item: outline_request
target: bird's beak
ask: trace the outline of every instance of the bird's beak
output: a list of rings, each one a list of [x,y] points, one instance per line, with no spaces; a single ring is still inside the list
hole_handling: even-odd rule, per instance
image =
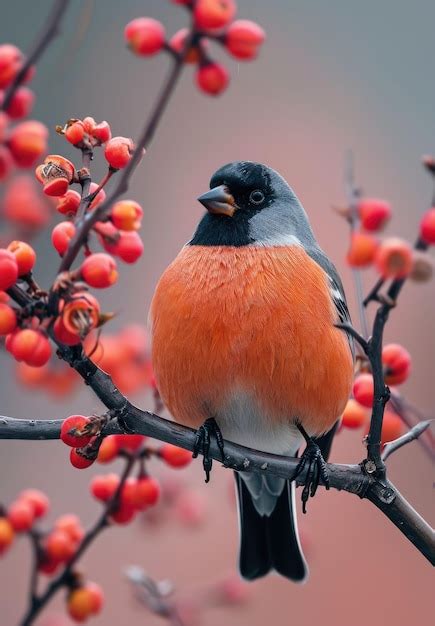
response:
[[[232,217],[237,209],[238,208],[235,202],[234,197],[230,194],[228,188],[224,185],[213,188],[199,197],[198,200],[210,213],[224,215]]]

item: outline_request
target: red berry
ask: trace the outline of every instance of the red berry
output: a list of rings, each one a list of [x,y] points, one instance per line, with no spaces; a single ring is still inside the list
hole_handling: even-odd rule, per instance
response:
[[[79,518],[74,514],[65,514],[58,518],[55,523],[54,528],[56,529],[65,531],[71,538],[75,543],[81,542],[84,536],[84,530],[82,526]]]
[[[68,561],[74,554],[76,550],[76,544],[65,530],[55,529],[49,533],[44,542],[44,548],[50,562],[61,562]]]
[[[73,466],[78,469],[85,469],[89,467],[93,464],[94,460],[86,458],[83,454],[79,453],[76,448],[72,448],[70,454],[70,461]]]
[[[49,560],[48,557],[44,559],[38,564],[38,571],[48,576],[54,575],[58,569],[60,565],[60,563],[56,561]]]
[[[28,116],[30,113],[33,107],[35,97],[33,92],[28,88],[23,86],[19,87],[13,96],[7,110],[7,113],[11,119],[20,119]]]
[[[21,241],[12,241],[8,246],[8,250],[13,253],[17,262],[18,270],[18,275],[21,276],[28,274],[33,268],[36,260],[36,254],[34,250],[30,245],[25,242]]]
[[[7,87],[12,81],[22,66],[23,62],[23,54],[17,47],[11,44],[2,44],[0,47],[0,89]]]
[[[197,0],[194,10],[195,25],[199,30],[217,29],[225,27],[234,18],[236,11],[236,4],[234,0]]]
[[[117,444],[119,449],[129,450],[127,451],[135,452],[140,449],[144,442],[146,438],[144,435],[138,434],[128,434],[124,435],[114,435]]]
[[[104,600],[104,595],[102,590],[100,586],[93,582],[89,582],[86,584],[86,588],[90,597],[90,602],[92,609],[92,614],[98,614],[101,610],[103,606]]]
[[[82,431],[90,422],[90,418],[82,415],[72,415],[65,419],[62,424],[60,437],[65,444],[73,448],[81,448],[87,445],[92,440],[92,435],[79,436],[73,431]]]
[[[17,324],[17,320],[15,311],[8,305],[4,303],[0,302],[0,336],[7,335],[15,330]]]
[[[125,167],[131,159],[134,149],[133,141],[129,138],[123,137],[114,137],[106,143],[104,154],[109,164],[113,169],[120,169]]]
[[[55,322],[53,328],[55,340],[65,345],[71,346],[79,344],[81,342],[81,338],[79,334],[70,332],[65,326],[63,322],[62,318],[57,318]]]
[[[4,249],[0,249],[0,290],[5,291],[15,284],[18,277],[18,267],[16,259],[14,254],[9,251]]]
[[[143,215],[142,207],[136,202],[132,200],[121,200],[113,205],[111,213],[111,219],[115,227],[124,231],[131,231],[138,230],[141,225],[141,219]]]
[[[10,173],[12,169],[14,164],[12,156],[10,151],[5,145],[0,145],[0,181],[6,178]]]
[[[107,121],[103,121],[98,124],[94,128],[92,132],[93,137],[100,143],[98,144],[103,144],[110,140],[112,136],[111,130],[110,126]]]
[[[358,375],[355,379],[353,386],[353,395],[356,401],[364,407],[371,408],[373,404],[374,388],[373,376],[367,373],[363,373]]]
[[[130,507],[136,508],[138,503],[137,493],[138,479],[131,477],[127,478],[122,487],[121,494],[121,506]]]
[[[156,54],[163,48],[165,41],[165,30],[162,24],[158,21],[154,19],[145,17],[141,17],[133,20],[128,23],[125,28],[124,34],[127,42],[132,51],[139,55],[143,56]]]
[[[199,67],[196,74],[196,80],[199,87],[202,91],[211,95],[218,95],[225,90],[229,83],[229,76],[228,72],[224,66],[218,63],[210,62]]]
[[[118,273],[115,260],[109,255],[104,253],[96,253],[86,258],[81,267],[81,275],[85,282],[91,286],[97,288],[107,288],[114,284],[118,278]]]
[[[139,510],[149,506],[153,506],[158,502],[160,495],[160,485],[158,481],[151,477],[146,476],[140,478],[137,480],[135,498],[135,505]]]
[[[13,128],[10,135],[8,143],[10,149],[17,165],[21,167],[29,167],[33,165],[47,149],[47,143],[48,133],[47,129],[42,123],[32,120],[22,122]]]
[[[123,231],[119,233],[119,238],[117,242],[113,244],[106,244],[106,249],[110,250],[111,253],[117,256],[126,263],[130,264],[134,263],[139,259],[143,252],[144,246],[139,234],[135,231]]]
[[[49,339],[42,333],[38,332],[39,340],[37,345],[32,354],[27,357],[24,361],[29,365],[35,367],[41,367],[45,365],[50,359],[52,352],[51,345]]]
[[[265,38],[264,30],[257,23],[247,20],[236,20],[229,27],[226,34],[225,44],[229,52],[235,57],[239,59],[254,59],[257,55],[259,46],[264,42]]]
[[[45,516],[49,509],[50,505],[49,498],[42,491],[35,489],[27,489],[20,493],[19,498],[26,501],[30,503],[33,508],[34,518],[40,518]]]
[[[353,399],[349,399],[346,405],[344,412],[342,416],[342,423],[343,427],[354,429],[359,428],[368,422],[368,416],[367,412],[360,403]]]
[[[99,612],[103,603],[103,595],[101,590],[97,585],[93,584],[94,586],[89,589],[87,585],[74,589],[69,593],[67,601],[67,610],[71,618],[78,622],[84,622],[91,615]],[[98,588],[98,595],[95,589]]]
[[[96,122],[94,118],[90,116],[88,116],[83,119],[83,123],[86,134],[87,133],[90,135],[92,135],[96,127]]]
[[[8,509],[7,513],[7,517],[13,528],[17,532],[26,532],[32,527],[35,518],[33,505],[24,499],[19,499],[12,503]]]
[[[100,308],[98,300],[88,292],[84,291],[75,293],[70,301],[61,305],[62,323],[66,330],[77,337],[82,338],[98,325],[100,316]]]
[[[183,28],[175,33],[170,40],[169,45],[171,49],[180,54],[184,51],[185,46],[186,38],[189,33],[189,29]],[[202,51],[199,49],[204,49],[208,46],[208,42],[205,38],[201,38],[197,46],[191,46],[191,47],[184,59],[184,63],[195,64],[199,63],[201,57],[200,52]]]
[[[386,370],[385,375],[385,383],[388,385],[397,385],[406,381],[409,376],[411,368],[411,356],[407,350],[398,344],[387,344],[382,351],[382,362]]]
[[[413,265],[413,254],[410,245],[405,241],[398,238],[390,238],[384,240],[380,245],[376,253],[375,261],[377,268],[381,275],[385,278],[402,279],[406,277],[411,273]]]
[[[8,336],[7,349],[14,357],[17,361],[24,361],[29,365],[37,367],[44,365],[50,359],[51,353],[51,347],[48,338],[40,332],[32,329],[16,330],[13,334]]]
[[[26,175],[20,175],[13,178],[8,184],[3,200],[3,215],[20,228],[23,227],[27,230],[32,229],[38,229],[46,225],[50,218],[50,213],[47,204],[43,201],[39,192],[33,179]]]
[[[112,521],[118,524],[126,524],[133,520],[136,514],[136,510],[133,506],[122,504],[119,507],[111,516]]]
[[[84,125],[82,121],[78,120],[67,127],[65,134],[66,139],[72,144],[75,145],[79,144],[83,141],[85,134],[85,130]]]
[[[77,210],[80,204],[81,198],[80,194],[76,191],[69,188],[65,195],[59,198],[57,203],[56,208],[58,212],[64,215],[68,215],[73,216],[77,213]]]
[[[110,462],[116,458],[120,449],[119,445],[116,438],[116,435],[110,435],[105,437],[99,449],[97,460],[100,463],[104,464]]]
[[[168,443],[163,445],[160,449],[159,454],[162,459],[169,465],[175,468],[181,468],[189,465],[192,460],[192,455],[189,451],[179,447]]]
[[[350,247],[347,256],[347,260],[350,266],[355,267],[364,267],[373,263],[378,246],[377,240],[371,235],[359,232],[354,232],[351,237]]]
[[[426,244],[431,245],[435,245],[435,207],[432,207],[423,215],[420,226],[420,237]]]
[[[98,500],[105,502],[109,501],[113,496],[118,488],[120,481],[118,474],[109,474],[107,475],[101,475],[95,476],[92,480],[90,484],[90,489],[93,496]]]
[[[358,211],[362,226],[369,231],[380,231],[391,217],[391,205],[386,201],[374,198],[362,198],[358,203]]]
[[[51,236],[51,240],[54,247],[61,257],[64,255],[68,249],[71,240],[74,236],[76,232],[76,228],[73,222],[65,221],[61,222],[54,227]]]
[[[0,517],[0,555],[4,554],[9,547],[12,543],[15,535],[14,529],[11,523],[8,519],[4,517]]]

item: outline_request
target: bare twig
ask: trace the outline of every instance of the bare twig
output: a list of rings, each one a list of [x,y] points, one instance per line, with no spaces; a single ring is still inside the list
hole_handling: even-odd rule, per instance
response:
[[[59,34],[59,26],[70,0],[55,0],[50,14],[42,30],[37,37],[27,57],[25,62],[6,91],[4,99],[0,106],[0,110],[6,111],[9,106],[14,95],[19,87],[24,81],[29,70],[39,59],[52,40]]]
[[[433,422],[435,420],[429,420],[417,423],[416,425],[403,435],[395,440],[385,444],[382,454],[382,459],[385,463],[389,456],[402,447],[407,444],[413,441],[418,439],[422,433],[426,431]]]

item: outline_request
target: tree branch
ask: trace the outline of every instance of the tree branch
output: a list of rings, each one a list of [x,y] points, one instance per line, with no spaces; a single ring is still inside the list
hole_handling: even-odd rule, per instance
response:
[[[25,62],[13,81],[6,91],[4,99],[0,106],[0,110],[6,111],[9,106],[16,91],[24,81],[29,70],[39,59],[52,40],[59,34],[59,25],[64,14],[69,4],[69,0],[55,0],[49,17],[43,29],[36,39],[30,52],[27,57]]]
[[[413,441],[418,439],[422,433],[426,431],[426,429],[430,427],[434,420],[428,420],[421,422],[417,423],[416,425],[403,435],[395,440],[385,444],[382,454],[382,460],[385,462],[389,456],[402,447],[407,444]]]

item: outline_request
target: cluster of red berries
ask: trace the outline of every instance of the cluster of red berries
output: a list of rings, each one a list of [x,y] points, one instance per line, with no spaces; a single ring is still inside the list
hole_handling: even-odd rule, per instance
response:
[[[353,386],[352,397],[348,402],[342,417],[342,426],[353,429],[364,427],[368,430],[370,419],[370,410],[373,406],[374,394],[374,382],[372,373],[363,371],[356,376]],[[384,380],[386,385],[395,386],[404,383],[410,375],[412,362],[410,353],[402,346],[394,343],[383,346],[382,361],[384,369]],[[387,407],[384,416],[381,439],[382,444],[395,439],[404,432],[404,424],[399,415]]]
[[[165,27],[155,19],[143,17],[132,20],[125,28],[125,38],[131,50],[139,56],[151,56],[163,50],[177,56],[184,54],[184,62],[197,65],[196,83],[203,92],[212,95],[218,95],[225,90],[229,82],[229,74],[225,66],[213,60],[209,53],[209,42],[213,40],[224,46],[227,51],[236,59],[244,61],[256,58],[259,48],[266,38],[263,30],[257,23],[247,20],[239,20],[233,21],[237,10],[236,2],[232,0],[187,0],[175,2],[183,5],[193,13],[193,29],[191,33],[187,28],[179,30],[167,41]],[[190,44],[189,49],[185,50],[189,38]]]
[[[9,105],[5,111],[0,111],[0,180],[5,179],[15,167],[22,168],[31,167],[46,150],[48,134],[48,130],[42,123],[33,120],[23,121],[11,127],[11,123],[28,116],[32,108],[34,100],[34,93],[27,87],[21,86],[14,93]],[[9,87],[24,64],[24,58],[22,53],[16,46],[9,44],[2,44],[0,48],[0,106],[5,98],[5,90]],[[28,82],[34,76],[34,70],[30,69],[24,81]]]
[[[362,228],[353,232],[347,256],[347,260],[350,266],[358,268],[363,268],[374,265],[382,278],[387,279],[402,279],[408,277],[417,282],[424,282],[430,279],[433,273],[433,264],[428,254],[421,250],[413,250],[412,246],[404,240],[397,237],[388,237],[380,241],[375,234],[382,230],[391,217],[392,212],[390,204],[386,201],[374,198],[361,198],[357,205],[358,217]],[[424,248],[435,244],[435,208],[431,208],[423,216],[420,223],[420,231],[419,236]]]

